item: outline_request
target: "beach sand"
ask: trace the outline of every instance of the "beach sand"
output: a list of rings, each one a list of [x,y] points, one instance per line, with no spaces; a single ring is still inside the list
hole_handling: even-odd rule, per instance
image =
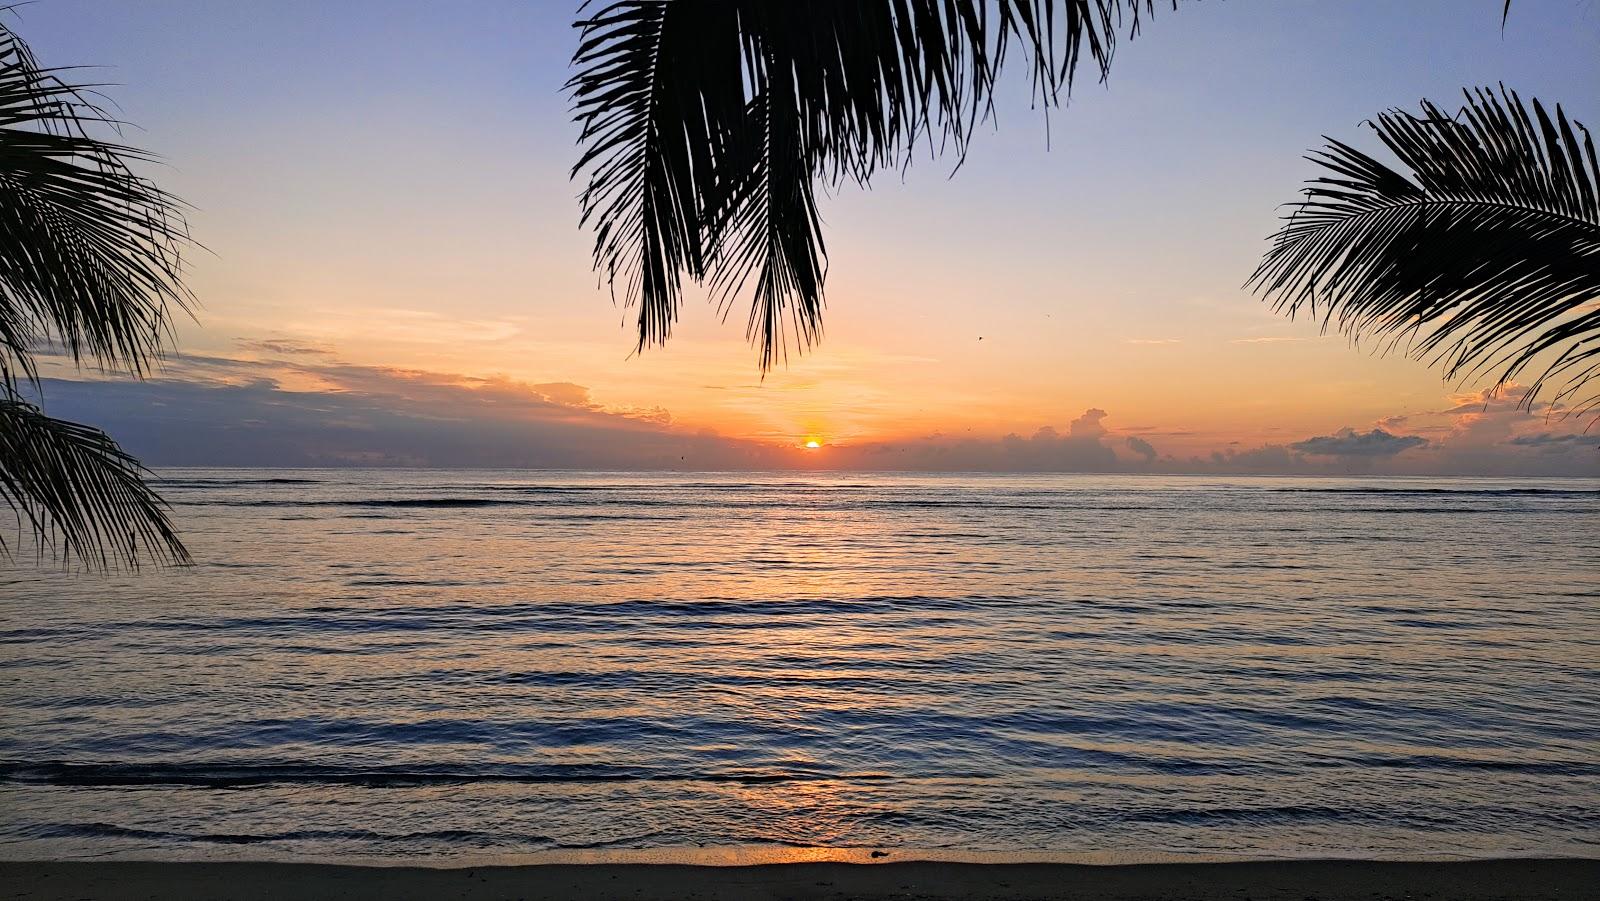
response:
[[[393,899],[630,899],[634,901],[808,899],[1069,899],[1088,901],[1179,899],[1245,901],[1330,901],[1334,899],[1474,901],[1493,899],[1586,901],[1600,898],[1600,860],[1503,860],[1443,863],[1331,861],[1125,865],[916,863],[810,863],[721,867],[660,864],[547,865],[459,868],[373,867],[312,864],[221,862],[0,862],[0,897],[23,899]]]

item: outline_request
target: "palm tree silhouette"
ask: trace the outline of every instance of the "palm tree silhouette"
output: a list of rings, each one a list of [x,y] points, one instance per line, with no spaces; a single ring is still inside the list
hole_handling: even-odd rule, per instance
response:
[[[1120,33],[1132,37],[1155,11],[1155,0],[813,0],[801,4],[762,0],[611,0],[583,19],[570,87],[583,150],[573,177],[586,176],[581,219],[596,230],[595,265],[627,307],[637,308],[637,348],[665,342],[679,311],[683,275],[710,288],[723,313],[749,289],[748,337],[757,347],[763,372],[793,345],[804,349],[821,336],[825,253],[816,201],[816,183],[868,182],[877,170],[902,168],[920,148],[962,153],[975,125],[989,115],[997,77],[1012,50],[1026,54],[1036,101],[1051,107],[1069,91],[1080,63],[1106,77]]]
[[[1586,382],[1600,372],[1600,171],[1591,134],[1556,106],[1552,114],[1537,99],[1528,104],[1502,86],[1499,93],[1482,89],[1467,92],[1465,105],[1456,116],[1425,100],[1419,115],[1392,109],[1371,123],[1382,143],[1410,173],[1406,175],[1336,139],[1310,158],[1329,173],[1313,180],[1248,283],[1291,317],[1303,308],[1332,326],[1355,338],[1377,337],[1386,349],[1403,346],[1410,355],[1442,365],[1448,379],[1499,371],[1497,388],[1512,380],[1544,353],[1550,360],[1521,400],[1530,407],[1547,382],[1557,383],[1552,402],[1573,401],[1578,415],[1600,403],[1600,396],[1579,396]]]
[[[816,0],[802,4],[746,0],[612,0],[577,23],[582,33],[569,86],[581,132],[582,222],[595,227],[595,266],[636,315],[638,348],[666,341],[678,314],[683,277],[708,285],[724,316],[738,299],[749,297],[748,332],[764,372],[793,345],[805,348],[821,337],[825,254],[816,202],[816,184],[868,183],[876,171],[907,166],[915,149],[964,151],[974,126],[990,113],[996,81],[1011,49],[1025,52],[1036,100],[1048,109],[1069,92],[1080,62],[1106,77],[1119,36],[1133,37],[1156,9],[1155,0]],[[1512,94],[1496,99],[1479,92],[1456,124],[1430,103],[1419,117],[1390,112],[1376,123],[1380,137],[1415,175],[1415,181],[1336,141],[1319,160],[1336,174],[1314,182],[1308,200],[1292,215],[1250,283],[1291,314],[1320,300],[1331,323],[1356,336],[1419,337],[1410,350],[1441,363],[1450,378],[1501,366],[1503,384],[1548,351],[1556,356],[1539,381],[1566,379],[1557,399],[1567,398],[1598,371],[1600,257],[1594,155],[1586,130],[1534,102],[1532,116]]]
[[[184,564],[190,558],[167,516],[167,508],[146,482],[146,470],[101,430],[48,417],[23,389],[40,389],[36,349],[53,346],[72,360],[142,376],[158,358],[169,338],[169,311],[186,308],[190,296],[182,284],[180,251],[189,239],[177,201],[129,167],[148,157],[134,149],[92,137],[90,129],[117,126],[92,100],[87,89],[64,82],[55,70],[40,68],[26,44],[0,21],[0,496],[16,515],[20,530],[31,530],[40,555],[51,551],[99,569],[119,562],[136,568],[142,559]],[[0,535],[0,549],[9,555],[13,546]]]

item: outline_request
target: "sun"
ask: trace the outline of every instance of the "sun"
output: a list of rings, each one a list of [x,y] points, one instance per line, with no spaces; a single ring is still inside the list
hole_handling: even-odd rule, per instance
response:
[[[809,439],[804,443],[804,447],[808,449],[818,449],[822,447],[822,443],[817,439]]]

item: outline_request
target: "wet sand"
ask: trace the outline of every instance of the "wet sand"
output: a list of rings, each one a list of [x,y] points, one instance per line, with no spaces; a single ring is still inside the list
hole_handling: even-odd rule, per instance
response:
[[[723,867],[658,864],[602,864],[456,868],[372,867],[291,863],[0,862],[0,898],[38,899],[321,899],[630,899],[634,901],[804,899],[1071,899],[1078,901],[1156,901],[1160,899],[1251,901],[1374,901],[1378,899],[1485,901],[1492,899],[1587,901],[1600,898],[1600,860],[1502,860],[1465,862],[1296,861],[1292,862],[1100,865],[919,862],[869,864],[809,863]]]

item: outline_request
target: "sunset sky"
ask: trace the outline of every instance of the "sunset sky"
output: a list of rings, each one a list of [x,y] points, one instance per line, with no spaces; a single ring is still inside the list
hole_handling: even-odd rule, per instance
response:
[[[13,20],[45,65],[100,64],[82,80],[107,81],[135,142],[169,161],[155,176],[194,206],[196,321],[178,329],[179,354],[152,384],[106,384],[56,365],[44,397],[50,411],[99,423],[153,463],[867,467],[1600,474],[1600,430],[1482,397],[1414,360],[1376,357],[1307,321],[1286,321],[1240,288],[1311,166],[1302,157],[1325,134],[1373,148],[1364,118],[1426,97],[1453,105],[1463,86],[1501,83],[1600,124],[1600,5],[1574,0],[1518,0],[1502,36],[1499,0],[1232,0],[1184,4],[1120,47],[1109,84],[1081,81],[1068,110],[1035,112],[1024,83],[1002,92],[998,129],[981,129],[962,168],[927,160],[864,191],[848,186],[822,201],[830,259],[825,343],[761,380],[738,310],[724,324],[693,294],[671,344],[633,357],[631,324],[590,270],[591,235],[577,227],[575,136],[564,95],[577,1],[437,3],[39,0]]]

